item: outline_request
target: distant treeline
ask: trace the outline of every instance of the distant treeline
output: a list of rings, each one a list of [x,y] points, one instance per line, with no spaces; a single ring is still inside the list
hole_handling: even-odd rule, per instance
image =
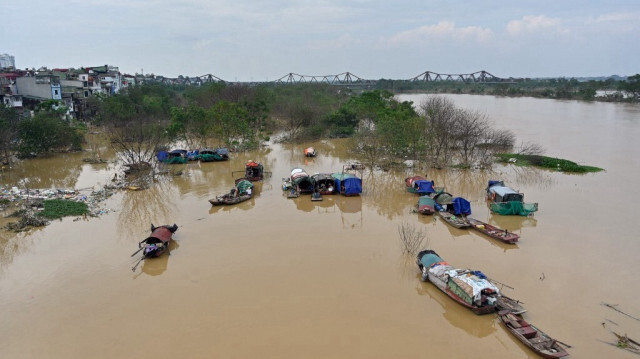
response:
[[[510,81],[490,83],[477,83],[453,81],[415,81],[379,80],[376,84],[377,89],[401,93],[410,92],[468,94],[475,94],[517,97],[524,96],[542,98],[583,100],[589,101],[630,102],[636,102],[640,100],[640,73],[623,80],[615,78],[610,78],[599,80],[580,81],[575,78],[521,79]]]

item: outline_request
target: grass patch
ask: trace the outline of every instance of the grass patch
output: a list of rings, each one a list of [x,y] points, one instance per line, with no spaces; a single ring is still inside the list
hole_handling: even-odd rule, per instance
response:
[[[56,219],[68,216],[75,216],[84,215],[89,213],[88,207],[86,203],[67,200],[57,199],[50,200],[44,200],[44,210],[38,215],[51,219]]]
[[[496,155],[498,161],[504,163],[509,162],[510,159],[515,158],[516,160],[516,165],[523,166],[534,166],[566,172],[575,173],[599,172],[604,170],[597,167],[580,165],[574,162],[568,160],[538,155],[527,155],[519,154],[507,153]]]

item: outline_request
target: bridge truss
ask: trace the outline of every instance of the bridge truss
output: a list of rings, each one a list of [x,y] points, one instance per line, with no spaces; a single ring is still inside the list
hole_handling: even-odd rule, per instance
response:
[[[366,85],[375,84],[376,80],[367,80],[359,77],[349,72],[346,72],[335,75],[327,75],[317,76],[303,75],[292,73],[290,73],[272,82],[277,83],[290,84],[301,83],[324,83],[334,85]]]
[[[425,82],[444,81],[453,81],[469,83],[496,83],[514,81],[511,79],[505,79],[497,77],[486,71],[480,71],[468,74],[443,74],[427,71],[413,78],[409,79],[409,81],[421,81]]]

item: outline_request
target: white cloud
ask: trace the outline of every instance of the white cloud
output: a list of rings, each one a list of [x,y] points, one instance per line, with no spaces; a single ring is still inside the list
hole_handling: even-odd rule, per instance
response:
[[[553,18],[549,18],[543,15],[535,16],[528,15],[530,16],[525,16],[520,20],[512,20],[507,25],[507,33],[512,36],[516,36],[535,33],[561,31],[560,26],[562,23],[560,19]]]
[[[640,22],[640,13],[636,12],[636,13],[630,12],[632,13],[610,13],[601,15],[597,18],[595,22],[628,22],[626,21]]]
[[[409,43],[422,43],[434,40],[442,40],[466,42],[474,42],[481,43],[490,41],[493,36],[493,31],[489,29],[476,26],[460,27],[456,27],[455,23],[450,21],[442,21],[434,25],[426,25],[410,30],[398,33],[383,41],[388,44],[395,45]]]

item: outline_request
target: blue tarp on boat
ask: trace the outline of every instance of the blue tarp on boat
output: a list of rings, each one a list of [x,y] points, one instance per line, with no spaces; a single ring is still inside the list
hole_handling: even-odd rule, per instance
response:
[[[433,187],[434,183],[433,181],[419,180],[414,182],[414,186],[416,187],[416,192],[420,194],[425,194],[434,193],[436,192]]]
[[[461,197],[457,197],[453,199],[453,206],[454,214],[457,215],[470,215],[471,213],[471,209],[470,202],[465,199]]]
[[[336,179],[336,184],[338,187],[341,194],[348,196],[357,195],[362,192],[362,180],[357,177],[347,173],[335,173],[331,175]]]
[[[168,152],[164,151],[159,151],[156,156],[158,161],[162,162],[168,159],[169,155]]]

